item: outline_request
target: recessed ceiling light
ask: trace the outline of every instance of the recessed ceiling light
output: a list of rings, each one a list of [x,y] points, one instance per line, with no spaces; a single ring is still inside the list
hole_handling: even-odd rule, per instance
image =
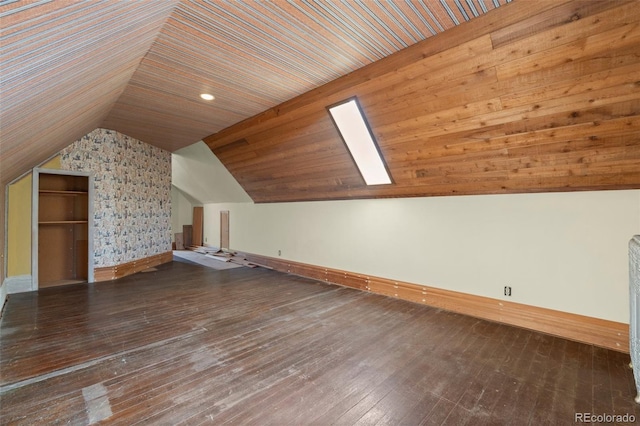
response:
[[[392,182],[378,147],[374,139],[367,122],[356,98],[352,98],[341,103],[329,107],[328,109],[334,122],[354,161],[367,185],[374,185],[391,184]]]
[[[216,98],[212,95],[207,93],[204,93],[200,95],[201,98],[208,101],[214,100]]]

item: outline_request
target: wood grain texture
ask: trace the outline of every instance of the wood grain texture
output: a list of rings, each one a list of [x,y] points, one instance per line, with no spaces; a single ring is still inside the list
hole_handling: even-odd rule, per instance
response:
[[[76,285],[11,296],[0,323],[0,417],[3,424],[87,424],[99,417],[106,424],[258,424],[262,425],[465,424],[573,424],[576,412],[629,414],[640,417],[627,354],[370,293],[264,269],[240,268],[222,271],[174,261],[158,267],[158,271],[89,286]],[[106,414],[97,410],[96,404],[109,409]]]
[[[132,261],[127,263],[108,267],[100,267],[94,269],[94,280],[97,282],[113,280],[127,276],[144,270],[153,267],[172,261],[173,255],[171,251]]]
[[[193,245],[193,225],[183,225],[182,230],[183,228],[183,243],[184,247],[188,249],[190,247]]]
[[[193,232],[192,244],[195,246],[203,246],[203,234],[204,216],[203,207],[193,207],[193,214],[192,218],[193,226],[192,230]]]
[[[228,249],[230,245],[229,240],[230,242],[230,226],[229,222],[230,218],[228,209],[220,212],[220,248],[226,248]]]
[[[67,280],[75,279],[75,258],[74,253],[75,245],[73,224],[54,224],[52,225],[40,225],[38,231],[39,244],[38,251],[38,279],[39,287],[45,287],[59,285]]]
[[[150,48],[159,31],[175,5],[174,1],[156,2],[148,4],[99,0],[88,2],[12,2],[0,7],[0,19],[3,30],[3,41],[0,47],[0,73],[2,77],[2,100],[0,111],[2,134],[0,166],[3,184],[45,160],[73,142],[101,125],[133,74],[142,58]]]
[[[88,178],[84,176],[39,173],[38,214],[38,284],[40,288],[67,284],[71,282],[86,282],[88,278],[88,212],[89,208],[88,191]]]
[[[453,0],[428,0],[414,3],[382,2],[277,2],[180,0],[141,2],[97,0],[93,1],[12,1],[0,3],[0,21],[3,31],[3,41],[0,45],[0,66],[3,93],[0,114],[3,130],[1,153],[2,182],[6,183],[97,127],[109,128],[171,152],[197,142],[202,138],[427,38],[443,32],[505,4],[506,0],[485,1],[478,3]],[[207,92],[217,97],[213,102],[203,101],[198,95]]]
[[[496,299],[436,288],[428,286],[360,274],[259,255],[244,253],[247,260],[256,264],[266,266],[279,271],[380,294],[497,322],[521,327],[565,338],[623,352],[629,354],[629,328],[627,324]]]
[[[418,43],[204,139],[256,203],[331,199],[566,191],[640,188],[640,47],[640,18],[635,1],[543,1],[514,3]],[[394,179],[394,185],[367,187],[362,181],[325,110],[326,106],[352,96],[358,96]]]

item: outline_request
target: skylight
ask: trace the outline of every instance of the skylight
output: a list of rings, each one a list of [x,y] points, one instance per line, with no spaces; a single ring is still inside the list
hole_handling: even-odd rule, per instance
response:
[[[367,185],[372,185],[391,184],[392,182],[379,150],[356,98],[352,98],[341,103],[332,106],[328,108],[333,120],[350,152],[353,159]]]

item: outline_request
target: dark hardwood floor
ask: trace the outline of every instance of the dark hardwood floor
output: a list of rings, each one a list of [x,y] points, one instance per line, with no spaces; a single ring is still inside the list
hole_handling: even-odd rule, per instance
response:
[[[576,413],[632,415],[640,420],[640,408],[634,402],[635,393],[628,355],[402,301],[263,269],[243,268],[219,271],[192,264],[176,262],[160,266],[157,272],[141,273],[112,282],[62,287],[11,296],[1,319],[0,404],[1,424],[150,424],[167,425],[186,424],[327,425],[510,424],[515,425],[574,424]]]

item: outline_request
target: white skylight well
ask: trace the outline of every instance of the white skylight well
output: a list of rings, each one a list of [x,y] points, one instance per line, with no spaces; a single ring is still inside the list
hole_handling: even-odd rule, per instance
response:
[[[352,98],[344,102],[332,106],[328,108],[332,118],[338,129],[359,170],[367,185],[374,185],[391,184],[392,182],[377,145],[375,141],[356,98]]]

